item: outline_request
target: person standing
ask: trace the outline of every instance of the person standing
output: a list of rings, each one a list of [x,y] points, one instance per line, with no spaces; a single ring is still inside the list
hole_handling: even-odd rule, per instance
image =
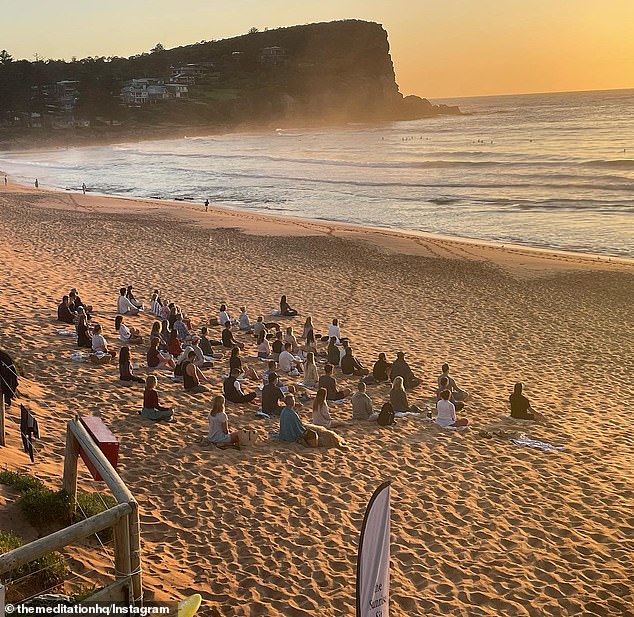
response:
[[[39,183],[37,178],[36,177],[34,184],[34,185],[36,189],[39,188]]]
[[[204,203],[205,208],[205,212],[209,211],[208,210],[209,205],[209,201],[207,198]]]
[[[87,188],[85,183],[82,183],[82,189],[84,196],[86,193]]]

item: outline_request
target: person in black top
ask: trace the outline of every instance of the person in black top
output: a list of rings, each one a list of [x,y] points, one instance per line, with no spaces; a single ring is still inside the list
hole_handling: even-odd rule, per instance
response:
[[[273,342],[271,347],[272,353],[272,358],[277,361],[279,360],[279,356],[284,349],[284,344],[282,338],[282,332],[278,331],[275,336],[275,340]]]
[[[287,301],[286,295],[282,295],[280,302],[280,315],[283,316],[293,317],[298,315],[298,311],[291,308]]]
[[[334,366],[339,366],[341,356],[339,348],[336,344],[336,337],[331,337],[328,344],[327,351],[327,362]]]
[[[62,301],[58,307],[58,315],[57,320],[68,324],[73,324],[76,314],[71,309],[69,305],[69,296],[64,294]]]
[[[350,375],[362,377],[369,375],[369,370],[366,368],[354,357],[352,347],[348,346],[345,354],[341,360],[341,370],[344,375]]]
[[[243,350],[244,344],[239,342],[235,340],[231,331],[231,322],[227,321],[223,330],[221,334],[222,343],[223,347],[229,348],[233,348],[234,346],[238,347]]]
[[[341,390],[337,390],[337,383],[334,377],[332,376],[333,368],[333,364],[327,364],[324,366],[325,374],[321,375],[318,382],[318,389],[323,388],[327,389],[327,400],[340,400],[349,396],[353,393],[348,387]]]
[[[92,348],[92,337],[89,326],[88,327],[87,317],[83,307],[78,307],[78,321],[76,325],[77,339],[77,347]]]
[[[234,346],[231,351],[229,362],[229,366],[230,372],[234,369],[238,369],[238,375],[244,373],[244,376],[249,379],[259,380],[259,376],[255,370],[251,367],[247,365],[243,365],[242,361],[240,357],[240,348]]]
[[[93,312],[93,306],[85,304],[80,297],[76,288],[72,288],[69,293],[69,298],[73,305],[76,311],[79,307],[83,307],[85,311],[88,316]]]
[[[391,368],[393,364],[386,362],[386,353],[379,353],[378,359],[375,363],[373,367],[372,374],[375,380],[380,383],[389,381],[389,376],[388,372]]]
[[[403,377],[404,385],[406,389],[414,388],[420,384],[420,380],[414,376],[412,370],[405,360],[405,352],[398,352],[397,357],[392,366],[390,373],[390,381],[392,381],[398,376]]]
[[[127,383],[127,385],[132,385],[132,382],[145,383],[145,379],[141,377],[134,375],[132,370],[130,349],[127,345],[121,348],[119,355],[119,364],[120,380]]]
[[[511,409],[511,417],[516,419],[531,420],[544,421],[545,417],[541,414],[534,411],[530,404],[529,399],[522,394],[523,388],[522,383],[516,383],[513,392],[509,397],[509,401]]]
[[[230,371],[230,375],[223,381],[223,390],[225,398],[229,401],[235,403],[248,403],[252,401],[256,398],[256,393],[252,392],[248,394],[243,394],[240,383],[237,378],[240,373],[239,369],[235,368]]]
[[[207,387],[200,383],[201,378],[208,381],[204,374],[195,364],[196,356],[195,352],[190,351],[186,360],[182,362],[182,372],[184,389],[188,392],[195,393],[207,392]]]
[[[272,415],[279,415],[283,407],[284,396],[278,384],[278,375],[275,373],[269,373],[269,382],[264,387],[262,391],[262,411],[267,414]]]
[[[201,329],[201,335],[199,343],[204,355],[209,356],[214,356],[213,346],[221,346],[223,341],[218,341],[207,337],[208,332],[208,328],[204,325]]]

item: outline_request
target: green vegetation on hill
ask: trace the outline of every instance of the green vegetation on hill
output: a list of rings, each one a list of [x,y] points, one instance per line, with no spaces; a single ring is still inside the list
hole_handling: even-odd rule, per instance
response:
[[[379,24],[356,20],[349,20],[268,30],[219,41],[207,41],[167,50],[159,43],[152,51],[127,58],[119,57],[29,61],[0,56],[0,125],[6,128],[18,126],[44,129],[55,125],[54,119],[71,115],[74,120],[89,121],[93,127],[122,123],[130,128],[167,125],[194,126],[225,126],[279,122],[318,124],[322,123],[406,118],[453,112],[448,108],[436,107],[417,97],[404,106],[395,78],[386,31]],[[203,68],[187,85],[182,97],[138,104],[123,104],[122,87],[132,79],[157,79],[167,83],[187,64]],[[72,93],[62,101],[59,82],[72,82]]]

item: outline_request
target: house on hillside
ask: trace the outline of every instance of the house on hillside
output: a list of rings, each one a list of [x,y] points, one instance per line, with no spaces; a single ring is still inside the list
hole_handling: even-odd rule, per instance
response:
[[[215,68],[213,63],[199,63],[197,64],[191,63],[185,65],[176,67],[172,66],[171,69],[170,82],[173,83],[185,85],[194,85],[202,78]]]
[[[55,102],[58,112],[65,114],[72,114],[76,106],[79,96],[78,90],[79,82],[71,80],[64,80],[55,83]]]
[[[284,48],[277,46],[270,46],[262,49],[259,56],[259,63],[266,65],[273,66],[285,64],[288,62],[288,58],[286,50]]]
[[[139,79],[133,79],[125,83],[121,91],[121,98],[126,106],[135,107],[141,106],[150,103],[156,103],[164,100],[176,98],[186,98],[188,94],[188,90],[187,85],[171,83],[165,83],[164,80],[156,78],[143,78]]]

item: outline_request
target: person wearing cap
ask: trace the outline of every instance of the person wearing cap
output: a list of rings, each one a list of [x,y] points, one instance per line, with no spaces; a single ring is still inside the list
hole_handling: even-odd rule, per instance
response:
[[[262,391],[262,411],[267,414],[272,415],[280,415],[283,407],[280,403],[284,403],[284,396],[278,384],[278,375],[273,372],[268,374],[268,382],[264,387]]]
[[[390,380],[393,381],[398,376],[403,377],[404,387],[408,389],[414,388],[420,384],[420,379],[415,377],[410,367],[405,360],[405,353],[401,351],[397,353],[397,357],[392,365],[390,373]]]

